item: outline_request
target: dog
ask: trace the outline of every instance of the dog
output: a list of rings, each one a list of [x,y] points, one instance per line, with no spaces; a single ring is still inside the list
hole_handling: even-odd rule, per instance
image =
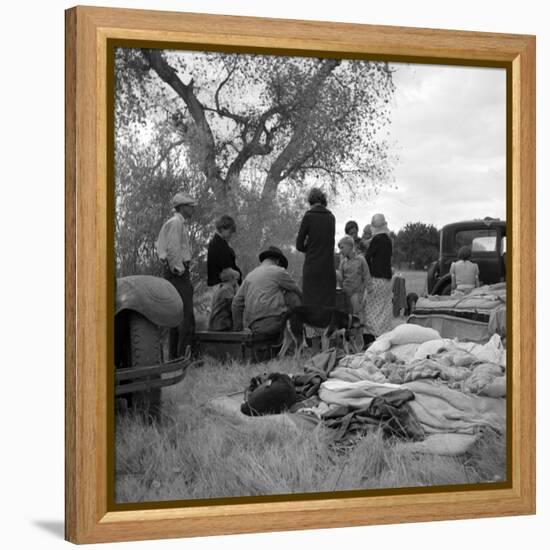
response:
[[[350,332],[357,331],[362,327],[361,321],[357,315],[349,314],[334,308],[314,308],[306,306],[297,306],[288,311],[285,317],[283,340],[278,356],[283,357],[294,342],[295,348],[295,358],[299,358],[304,347],[308,347],[305,341],[304,329],[305,325],[324,330],[321,336],[321,350],[327,351],[331,337],[341,337],[345,353],[349,355],[349,338]]]
[[[416,306],[416,304],[419,298],[417,294],[413,292],[411,292],[407,294],[406,299],[406,307],[404,311],[404,315],[407,316],[411,315],[415,312]]]

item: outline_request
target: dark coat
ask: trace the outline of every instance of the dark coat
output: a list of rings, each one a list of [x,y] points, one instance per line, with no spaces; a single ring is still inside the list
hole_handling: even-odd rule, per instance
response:
[[[237,271],[241,274],[239,278],[239,285],[242,281],[242,275],[241,271],[236,264],[236,256],[234,251],[227,241],[222,238],[218,233],[215,233],[208,245],[207,264],[207,282],[208,286],[213,286],[220,283],[220,275],[223,269],[227,268],[231,268]]]
[[[305,253],[305,260],[303,266],[303,304],[307,306],[335,308],[336,280],[334,256],[335,238],[335,217],[328,209],[320,205],[314,205],[303,217],[297,238],[296,245],[297,250]]]
[[[366,258],[369,268],[372,277],[378,278],[391,279],[392,277],[391,263],[392,255],[392,244],[391,240],[387,234],[381,233],[373,237],[366,253]]]

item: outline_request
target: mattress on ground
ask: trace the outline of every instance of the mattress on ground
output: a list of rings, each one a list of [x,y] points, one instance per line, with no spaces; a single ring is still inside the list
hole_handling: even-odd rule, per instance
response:
[[[489,331],[489,317],[476,319],[477,320],[436,311],[426,313],[416,312],[408,318],[408,322],[420,326],[432,328],[438,331],[442,338],[456,338],[460,340],[466,340],[478,343],[484,343],[488,341],[491,335]]]
[[[470,339],[477,341],[486,341],[492,333],[496,331],[505,335],[505,326],[500,327],[496,325],[503,325],[504,321],[498,323],[492,328],[488,327],[492,318],[494,321],[497,311],[505,311],[506,303],[506,291],[505,282],[494,285],[488,285],[475,289],[469,294],[465,296],[429,296],[418,300],[414,314],[410,317],[409,322],[438,330],[442,337],[454,337]]]

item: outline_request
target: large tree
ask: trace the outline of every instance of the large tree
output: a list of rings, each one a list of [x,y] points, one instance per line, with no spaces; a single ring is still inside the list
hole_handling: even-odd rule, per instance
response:
[[[239,217],[240,236],[237,244],[243,256],[272,240],[281,245],[290,245],[303,204],[304,185],[315,182],[333,193],[363,193],[372,191],[387,182],[392,166],[381,130],[390,122],[390,100],[394,90],[392,72],[387,63],[330,59],[118,48],[116,54],[116,124],[118,232],[136,233],[135,215],[167,201],[170,193],[179,188],[189,189],[201,197],[202,223],[225,211]],[[145,249],[140,246],[145,259],[154,239],[152,227]],[[205,239],[197,228],[197,238],[200,243]],[[159,209],[166,215],[166,207]]]
[[[423,269],[433,261],[437,259],[439,251],[439,233],[436,227],[430,224],[426,224],[421,222],[409,222],[397,233],[396,240],[396,256],[399,261],[404,261],[408,263],[410,268]]]

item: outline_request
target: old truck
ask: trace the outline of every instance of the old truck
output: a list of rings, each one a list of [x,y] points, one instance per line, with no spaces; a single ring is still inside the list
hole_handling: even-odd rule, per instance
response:
[[[478,219],[453,223],[444,226],[440,232],[440,251],[439,258],[429,266],[427,276],[427,290],[430,295],[449,295],[451,291],[451,278],[449,271],[451,263],[457,259],[457,251],[464,245],[470,246],[472,250],[471,260],[479,266],[481,284],[493,284],[506,281],[506,221],[489,217],[482,219]]]
[[[124,403],[123,409],[132,409],[150,419],[159,420],[161,412],[161,388],[178,383],[183,379],[191,362],[190,354],[180,357],[165,359],[162,346],[162,335],[167,329],[179,326],[183,318],[183,303],[175,287],[168,281],[162,278],[144,275],[137,275],[118,278],[116,282],[114,331],[115,397],[119,406]]]

